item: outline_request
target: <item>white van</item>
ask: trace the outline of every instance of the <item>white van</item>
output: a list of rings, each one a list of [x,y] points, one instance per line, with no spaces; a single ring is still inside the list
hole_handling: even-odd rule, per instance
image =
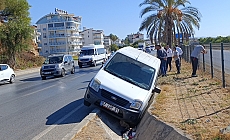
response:
[[[81,48],[80,55],[79,54],[78,62],[79,68],[82,68],[82,66],[86,66],[90,65],[91,66],[95,66],[100,63],[102,63],[106,61],[107,57],[106,49],[105,49],[104,45],[97,45],[91,44],[93,45],[84,46]]]
[[[87,106],[94,105],[114,116],[132,125],[138,124],[142,117],[145,111],[151,103],[151,100],[155,92],[160,92],[160,89],[156,87],[156,82],[160,65],[160,60],[154,56],[144,52],[131,47],[125,47],[120,49],[114,53],[99,71],[91,81],[89,84],[84,97],[84,104]]]

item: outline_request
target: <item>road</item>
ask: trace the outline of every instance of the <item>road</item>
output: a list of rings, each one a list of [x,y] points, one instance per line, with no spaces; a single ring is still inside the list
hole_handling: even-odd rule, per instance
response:
[[[214,68],[216,68],[220,70],[221,70],[222,64],[221,58],[221,54],[220,50],[214,50],[212,51],[213,57],[213,64]],[[230,74],[230,51],[228,50],[224,50],[224,60],[225,72],[229,74]],[[208,52],[206,52],[208,53],[204,55],[205,61],[207,63],[210,65],[211,64],[210,59],[210,50],[207,49]],[[202,62],[202,58],[201,56],[201,60]]]
[[[76,68],[76,71],[74,75],[69,74],[64,77],[56,78],[49,78],[46,80],[41,80],[39,73],[34,73],[26,75],[18,76],[16,81],[12,84],[1,84],[0,87],[0,140],[21,140],[54,139],[61,139],[67,135],[75,126],[91,112],[93,108],[89,107],[85,107],[83,104],[83,97],[87,86],[89,82],[99,69],[100,65],[96,67],[81,68],[83,69]]]

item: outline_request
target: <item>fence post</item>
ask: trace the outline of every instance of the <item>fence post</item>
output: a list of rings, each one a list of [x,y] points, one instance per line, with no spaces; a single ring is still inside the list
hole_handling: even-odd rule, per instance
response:
[[[205,57],[203,52],[203,72],[205,72]]]
[[[212,43],[210,41],[210,56],[211,70],[211,78],[215,77],[214,76],[213,69],[213,61],[212,48]]]
[[[222,68],[222,78],[223,88],[225,88],[225,78],[224,65],[224,52],[223,54],[224,47],[222,42],[221,44],[221,54]]]

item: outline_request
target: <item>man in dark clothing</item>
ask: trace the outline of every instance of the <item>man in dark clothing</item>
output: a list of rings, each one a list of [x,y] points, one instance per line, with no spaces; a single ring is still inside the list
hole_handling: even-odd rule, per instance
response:
[[[163,49],[162,49],[161,45],[156,45],[157,53],[157,59],[158,57],[161,61],[161,65],[160,66],[162,77],[165,76],[166,76],[166,70],[167,72],[166,68],[167,56],[167,52]]]
[[[191,54],[192,69],[193,70],[192,73],[192,77],[197,77],[196,73],[198,65],[198,60],[200,53],[207,53],[204,46],[202,45],[199,45],[195,46],[195,47]]]

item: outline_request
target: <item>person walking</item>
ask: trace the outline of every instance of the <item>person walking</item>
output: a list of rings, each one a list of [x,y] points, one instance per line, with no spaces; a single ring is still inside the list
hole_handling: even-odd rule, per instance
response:
[[[172,67],[172,65],[171,65],[173,53],[171,48],[170,48],[168,44],[165,49],[166,49],[167,55],[166,69],[167,72],[169,66],[169,71],[171,71]]]
[[[179,53],[176,49],[176,47],[173,47],[173,56],[177,70],[177,73],[175,74],[180,74],[180,60]]]
[[[195,47],[191,54],[192,69],[192,77],[197,77],[196,73],[198,65],[198,60],[201,53],[205,54],[206,53],[208,52],[205,50],[205,46],[203,45],[199,45],[195,46]]]
[[[179,53],[180,61],[180,66],[181,64],[181,63],[183,51],[181,48],[182,47],[179,47],[176,43],[175,47],[176,45],[176,49]]]
[[[167,52],[163,49],[162,49],[161,45],[156,45],[157,53],[157,59],[158,57],[161,61],[160,67],[161,71],[162,77],[167,76],[166,73],[167,70],[166,69],[167,56]]]

